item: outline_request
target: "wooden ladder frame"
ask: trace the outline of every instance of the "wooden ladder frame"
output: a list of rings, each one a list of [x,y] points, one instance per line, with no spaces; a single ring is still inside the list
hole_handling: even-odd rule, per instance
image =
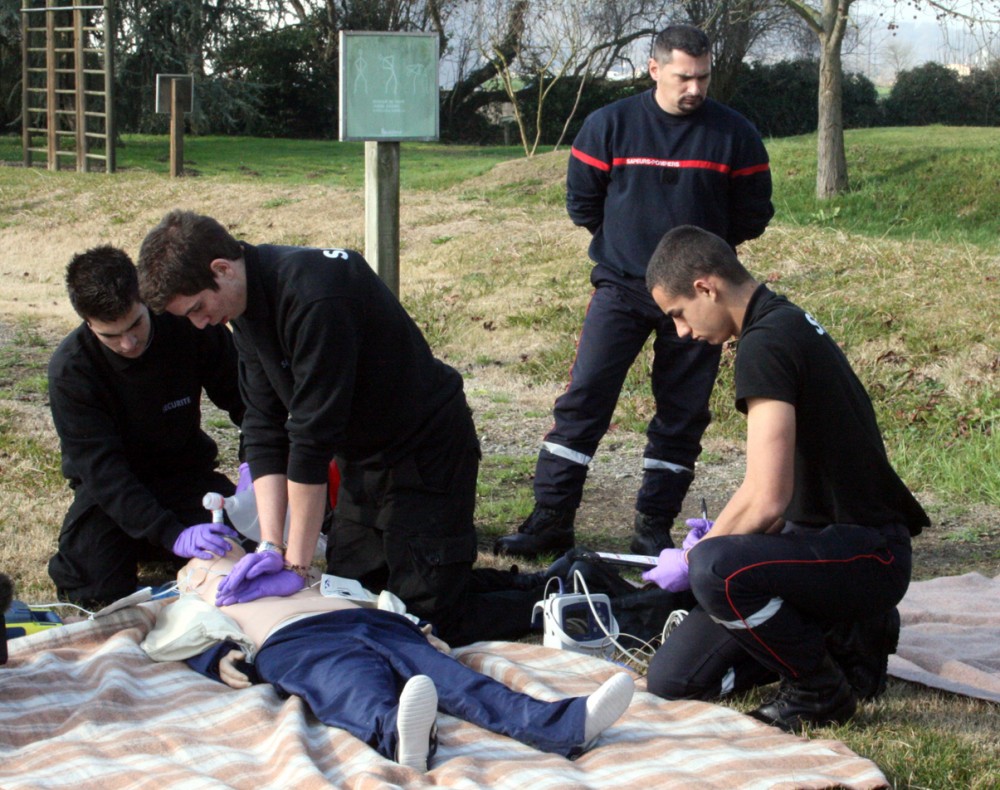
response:
[[[22,33],[22,134],[24,166],[32,166],[33,154],[44,154],[48,170],[59,170],[61,161],[72,158],[77,172],[86,172],[99,162],[104,172],[111,173],[116,170],[114,107],[112,0],[106,0],[100,5],[78,5],[68,0],[24,0],[21,11]],[[93,45],[100,37],[103,33],[103,44]]]

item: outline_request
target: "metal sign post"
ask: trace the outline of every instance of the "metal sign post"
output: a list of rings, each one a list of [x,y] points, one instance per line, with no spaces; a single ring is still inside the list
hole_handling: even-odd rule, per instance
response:
[[[397,297],[399,289],[399,178],[400,140],[437,140],[439,135],[438,64],[438,37],[433,34],[352,32],[342,31],[340,35],[340,101],[339,106],[340,140],[365,140],[365,178],[366,214],[365,257]]]

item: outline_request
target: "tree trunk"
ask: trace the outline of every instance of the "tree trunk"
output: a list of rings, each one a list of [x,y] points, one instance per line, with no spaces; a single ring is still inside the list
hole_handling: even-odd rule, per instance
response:
[[[498,76],[498,63],[514,61],[518,53],[525,27],[525,18],[529,9],[528,0],[519,0],[511,8],[507,18],[507,27],[501,40],[494,46],[495,56],[487,59],[476,69],[442,95],[441,110],[441,123],[444,136],[454,138],[459,129],[461,119],[463,115],[471,115],[477,109],[502,96],[506,95],[506,91],[476,91],[482,86]]]
[[[850,0],[841,0],[834,2],[827,0],[824,4],[824,29],[820,36],[821,51],[818,100],[817,168],[816,198],[822,200],[838,195],[847,190],[848,184],[842,109],[843,77],[841,51]]]

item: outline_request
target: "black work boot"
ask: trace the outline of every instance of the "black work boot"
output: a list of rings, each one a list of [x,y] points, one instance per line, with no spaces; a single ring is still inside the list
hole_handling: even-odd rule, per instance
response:
[[[878,698],[885,690],[887,682],[887,670],[888,656],[896,651],[900,632],[900,619],[898,609],[894,608],[884,614],[861,621],[839,624],[826,634],[826,645],[835,662],[840,666],[853,690],[859,699],[870,700]]]
[[[500,537],[495,541],[493,549],[494,554],[506,554],[529,558],[534,558],[541,554],[561,554],[574,546],[574,529],[575,509],[555,509],[536,505],[533,511],[518,529],[518,533]]]
[[[787,731],[799,731],[806,725],[820,726],[845,723],[853,716],[857,707],[857,700],[842,671],[828,654],[817,672],[808,677],[801,677],[794,680],[783,677],[776,697],[747,714],[754,718]]]
[[[663,516],[655,516],[642,513],[637,511],[635,515],[634,526],[635,531],[630,546],[630,551],[634,554],[652,556],[658,556],[663,549],[675,547],[670,532],[673,521]]]

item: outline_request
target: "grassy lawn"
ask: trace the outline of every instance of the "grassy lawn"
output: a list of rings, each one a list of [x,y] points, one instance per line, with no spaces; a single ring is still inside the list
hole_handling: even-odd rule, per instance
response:
[[[802,227],[833,229],[878,238],[915,239],[956,244],[995,245],[1000,237],[1000,128],[930,126],[846,131],[846,144],[850,183],[846,194],[823,202],[814,198],[816,135],[768,140],[775,186],[776,221]],[[192,178],[224,177],[238,183],[247,180],[292,185],[319,184],[357,188],[364,184],[364,143],[354,142],[202,136],[188,135],[184,145],[186,175]],[[442,189],[489,171],[496,163],[523,157],[521,147],[446,146],[438,143],[401,143],[400,174],[402,189]],[[117,153],[119,171],[168,174],[169,140],[166,136],[124,135]],[[19,136],[0,136],[0,162],[22,161]],[[561,204],[565,193],[561,188],[545,192],[544,199]],[[502,186],[494,198],[504,198]]]
[[[260,180],[289,185],[317,184],[358,188],[364,185],[364,142],[201,136],[187,135],[184,140],[185,176],[191,178],[225,177],[235,182]],[[434,143],[403,143],[401,147],[400,175],[401,189],[428,189],[445,188],[463,180],[485,173],[498,162],[517,157],[521,152],[521,148],[507,147],[447,146]],[[169,174],[169,137],[155,135],[125,135],[116,151],[118,171],[127,173],[139,171],[164,175]],[[22,162],[20,137],[0,136],[0,161]],[[44,168],[44,158],[35,153],[35,164]],[[68,160],[61,165],[68,167]]]
[[[849,131],[846,136],[851,189],[833,200],[815,200],[815,135],[768,141],[775,183],[776,220],[762,238],[741,247],[740,256],[757,276],[810,311],[842,345],[873,397],[891,460],[930,512],[935,525],[917,541],[924,573],[1000,572],[1000,308],[1000,129],[926,127]],[[149,226],[175,204],[216,215],[251,243],[363,246],[364,153],[362,143],[199,137],[185,139],[186,178],[168,179],[167,138],[127,135],[118,153],[120,173],[113,177],[0,166],[0,541],[0,565],[34,601],[52,594],[45,569],[69,495],[59,473],[58,444],[47,415],[45,365],[54,343],[75,322],[62,289],[62,270],[73,251],[107,241],[135,252]],[[506,533],[528,511],[537,440],[549,424],[552,398],[562,389],[589,294],[586,232],[572,228],[563,209],[566,150],[525,160],[520,149],[404,143],[401,148],[403,301],[437,353],[464,374],[487,452],[481,468],[477,521],[487,537]],[[1000,720],[996,706],[892,680],[888,693],[845,727],[817,730],[876,761],[897,788],[1000,788]],[[726,446],[742,446],[745,424],[732,407],[732,355],[726,353],[712,405],[714,419],[705,440],[721,450],[704,454],[701,463],[711,469],[731,462]],[[603,453],[638,443],[651,413],[647,363],[631,370]],[[607,487],[625,520],[636,481],[611,478]],[[0,136],[0,163],[21,163],[20,138]],[[228,429],[213,417],[212,432]]]
[[[814,197],[816,145],[815,135],[768,141],[774,175],[776,209],[780,220],[800,226],[829,228],[879,238],[918,239],[956,244],[996,245],[1000,235],[1000,175],[996,169],[1000,153],[1000,128],[930,126],[847,131],[845,138],[849,175],[849,192],[828,201],[819,201]]]

